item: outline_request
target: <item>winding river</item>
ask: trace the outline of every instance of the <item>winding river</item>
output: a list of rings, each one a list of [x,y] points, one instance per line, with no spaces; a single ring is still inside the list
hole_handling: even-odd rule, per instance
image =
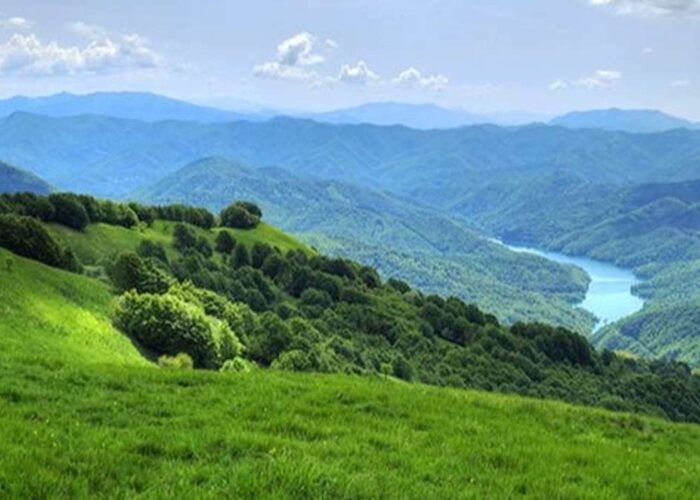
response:
[[[589,274],[591,281],[584,300],[578,306],[593,313],[599,320],[594,331],[609,323],[611,323],[630,315],[642,309],[644,300],[632,294],[631,288],[640,281],[631,271],[613,265],[587,258],[569,256],[555,252],[543,251],[531,248],[508,245],[499,242],[513,251],[529,253],[537,255],[559,263],[577,265]]]

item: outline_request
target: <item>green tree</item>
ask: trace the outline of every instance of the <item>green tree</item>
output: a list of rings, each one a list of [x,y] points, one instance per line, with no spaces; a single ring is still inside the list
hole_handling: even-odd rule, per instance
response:
[[[83,230],[90,222],[88,214],[85,208],[77,196],[69,193],[57,193],[49,196],[48,199],[54,208],[54,213],[53,220],[58,223],[77,230]]]
[[[217,252],[221,253],[226,255],[232,252],[236,245],[236,241],[231,232],[227,230],[221,230],[217,235],[215,242],[215,248]]]
[[[230,263],[233,268],[238,269],[250,265],[250,255],[246,245],[240,244],[235,247],[232,255],[230,259]]]
[[[175,225],[173,232],[173,246],[181,252],[196,247],[197,243],[197,236],[194,229],[184,224],[179,223]]]
[[[223,209],[220,214],[221,225],[228,227],[243,229],[251,229],[255,227],[259,224],[260,220],[259,216],[248,211],[239,201]]]

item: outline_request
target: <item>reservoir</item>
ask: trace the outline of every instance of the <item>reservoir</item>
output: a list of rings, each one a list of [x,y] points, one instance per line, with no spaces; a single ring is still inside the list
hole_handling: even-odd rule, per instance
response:
[[[599,320],[594,330],[630,315],[642,309],[644,301],[640,298],[632,294],[631,288],[640,281],[631,271],[606,263],[583,257],[574,257],[554,252],[545,251],[524,247],[504,245],[514,251],[535,254],[556,262],[575,265],[583,269],[590,276],[591,281],[584,300],[578,306],[593,313]]]

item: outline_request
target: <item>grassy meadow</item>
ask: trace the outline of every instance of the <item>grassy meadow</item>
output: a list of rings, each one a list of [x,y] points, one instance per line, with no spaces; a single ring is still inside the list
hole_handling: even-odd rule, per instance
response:
[[[0,497],[27,498],[223,497],[330,498],[479,498],[488,497],[583,498],[693,498],[700,489],[700,427],[552,402],[472,391],[436,388],[383,378],[291,373],[257,369],[245,374],[159,369],[109,322],[110,289],[96,280],[64,272],[0,251],[0,336],[3,346],[0,355]]]

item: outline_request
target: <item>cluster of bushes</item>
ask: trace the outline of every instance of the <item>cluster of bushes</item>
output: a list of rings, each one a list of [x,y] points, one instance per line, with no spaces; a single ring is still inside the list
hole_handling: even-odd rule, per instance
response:
[[[71,250],[66,248],[51,235],[41,223],[34,218],[25,216],[19,216],[12,214],[2,214],[0,218],[0,246],[5,248],[19,255],[36,260],[45,264],[75,272],[79,272],[81,268],[80,264]]]
[[[140,293],[135,290],[128,291],[119,297],[114,310],[114,321],[116,326],[136,340],[142,345],[158,354],[175,356],[182,353],[187,354],[193,361],[195,367],[216,369],[221,367],[226,361],[234,359],[242,353],[242,345],[231,327],[239,324],[239,313],[232,304],[224,304],[214,298],[215,306],[211,307],[212,296],[186,286],[175,285],[163,293]]]

